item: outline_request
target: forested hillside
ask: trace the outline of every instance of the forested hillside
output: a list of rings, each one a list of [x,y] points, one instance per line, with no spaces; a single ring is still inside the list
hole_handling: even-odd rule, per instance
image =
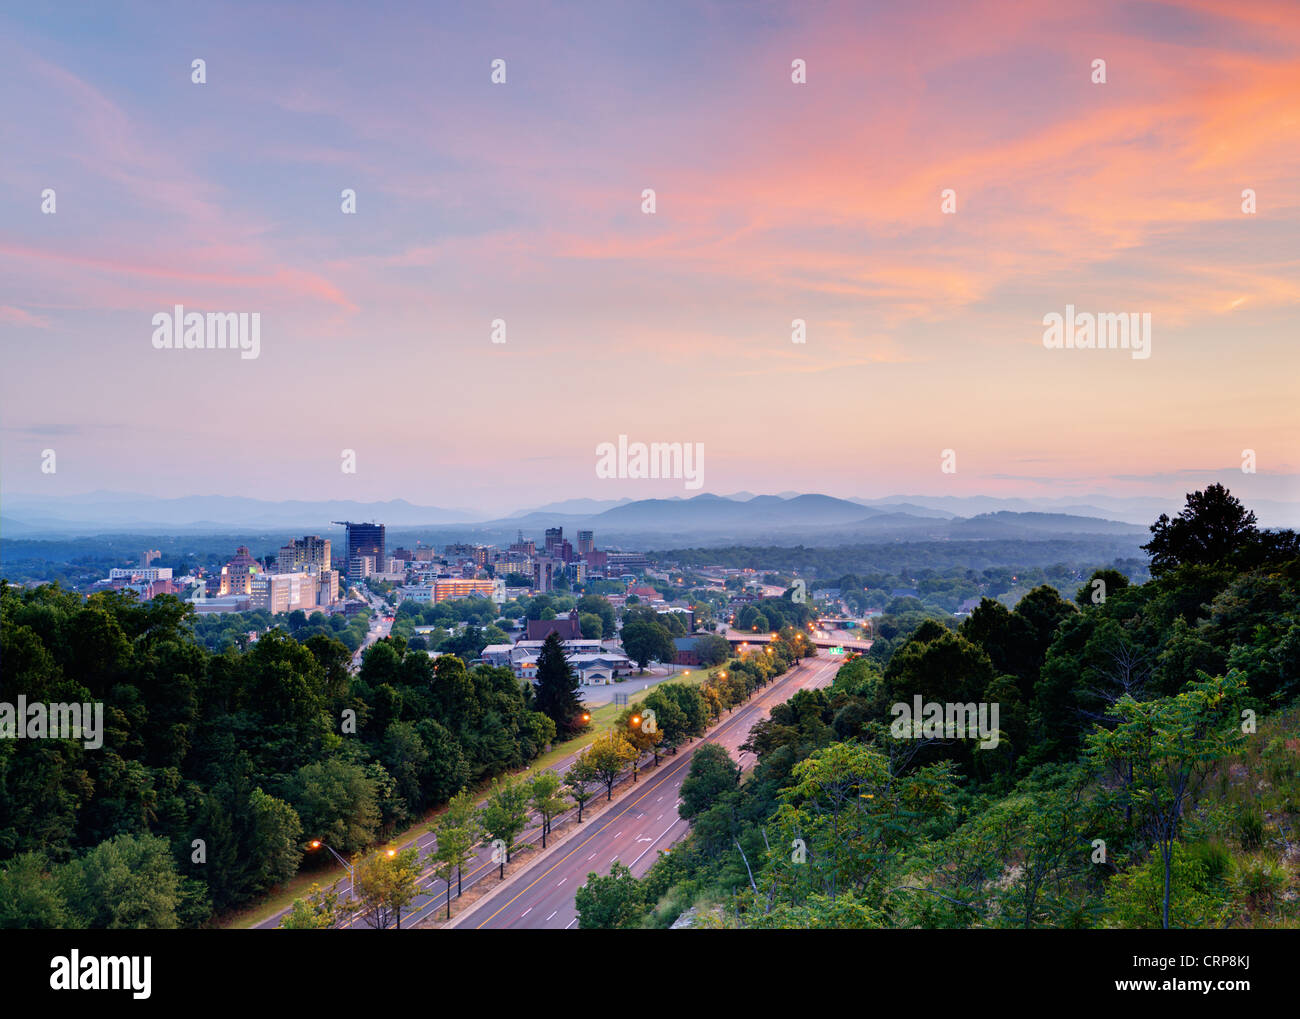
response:
[[[683,791],[681,811],[693,824],[691,836],[638,882],[624,868],[590,880],[578,898],[585,927],[667,926],[675,923],[761,927],[1145,927],[1295,926],[1300,924],[1297,824],[1300,815],[1300,564],[1295,533],[1259,532],[1252,516],[1219,485],[1192,495],[1180,517],[1156,521],[1148,546],[1153,580],[1136,586],[1114,571],[1098,571],[1069,602],[1047,586],[1031,592],[1011,610],[987,598],[956,630],[924,620],[882,658],[859,656],[842,667],[830,689],[800,692],[757,726],[746,746],[759,760],[745,780],[726,754],[698,755]],[[997,706],[996,744],[897,725],[898,707],[918,698],[927,703]]]
[[[144,604],[114,592],[81,597],[51,585],[25,590],[0,584],[0,701],[85,702],[103,700],[106,732],[99,750],[68,739],[0,739],[0,927],[164,927],[206,924],[215,913],[240,906],[298,872],[308,839],[321,839],[344,854],[360,849],[416,818],[466,785],[528,763],[555,737],[554,721],[531,708],[531,693],[508,669],[467,668],[457,657],[432,658],[399,640],[382,642],[368,651],[358,675],[349,675],[349,647],[320,631],[301,642],[274,628],[243,651],[233,647],[214,655],[196,636],[188,620],[192,608],[167,595]]]

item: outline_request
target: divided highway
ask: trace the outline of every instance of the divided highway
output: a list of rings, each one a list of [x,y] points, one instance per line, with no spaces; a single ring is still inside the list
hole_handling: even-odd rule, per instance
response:
[[[508,882],[507,888],[488,896],[452,919],[456,928],[576,928],[575,893],[591,871],[606,875],[614,860],[624,863],[637,878],[643,876],[657,858],[657,851],[671,846],[688,832],[689,825],[678,816],[679,791],[694,753],[703,742],[715,742],[727,748],[743,767],[753,763],[753,757],[738,750],[755,724],[767,716],[772,706],[783,702],[800,690],[828,686],[844,659],[821,657],[807,659],[746,703],[738,707],[704,738],[679,751],[675,757],[664,757],[658,767],[643,772],[635,788],[625,799],[590,817],[569,840]]]
[[[677,793],[695,749],[704,741],[720,742],[736,757],[752,726],[767,715],[772,705],[784,702],[798,690],[828,685],[844,659],[819,656],[805,660],[733,711],[703,737],[680,749],[676,756],[663,756],[658,767],[643,768],[631,796],[604,807],[603,794],[586,805],[583,825],[559,849],[553,860],[562,862],[593,838],[598,840],[571,862],[571,872],[556,874],[554,886],[543,885],[528,893],[531,899],[547,889],[563,893],[544,909],[530,909],[528,904],[521,905],[517,916],[508,911],[488,922],[476,918],[486,905],[496,903],[483,916],[498,908],[500,895],[513,902],[529,882],[515,884],[516,875],[508,876],[509,890],[491,894],[459,915],[454,888],[452,893],[453,927],[477,926],[560,927],[576,925],[573,892],[591,870],[607,874],[613,859],[621,859],[640,877],[657,856],[651,850],[665,848],[684,836],[689,826],[677,816]],[[421,874],[422,890],[401,920],[403,928],[413,927],[421,920],[444,915],[447,886],[424,865]],[[498,866],[492,862],[490,845],[479,844],[464,869],[461,886],[466,891],[480,882],[497,883]],[[425,831],[399,847],[418,846],[422,862],[436,846],[436,835]],[[540,825],[532,823],[519,839],[521,846],[541,842]],[[345,904],[351,896],[351,883],[345,875],[331,885]],[[574,752],[554,764],[551,769],[563,775],[577,758]],[[262,929],[277,927],[287,908],[254,925]],[[342,926],[365,928],[365,922],[355,915]],[[550,867],[552,858],[550,853],[532,867]],[[556,825],[576,813],[576,808],[557,820]],[[744,754],[742,766],[754,759]],[[622,817],[619,827],[609,827]],[[531,870],[524,872],[532,882]]]

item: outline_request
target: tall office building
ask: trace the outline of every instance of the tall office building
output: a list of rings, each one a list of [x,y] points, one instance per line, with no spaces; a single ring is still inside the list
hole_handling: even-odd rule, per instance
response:
[[[381,524],[332,521],[346,527],[347,565],[348,580],[359,581],[364,577],[363,557],[368,557],[376,564],[387,564],[387,557],[385,553],[385,526]],[[377,565],[370,572],[381,567]]]
[[[545,553],[548,555],[553,555],[556,549],[563,541],[563,527],[556,527],[545,529]]]
[[[260,564],[252,557],[248,546],[239,546],[234,557],[221,569],[218,592],[221,597],[235,595],[243,596],[252,594],[252,577],[261,572]]]
[[[284,574],[288,573],[305,572],[314,567],[316,571],[331,569],[331,542],[316,535],[309,535],[291,541],[279,550],[277,561],[277,572]]]
[[[539,556],[533,562],[534,589],[539,592],[550,592],[553,588],[554,580],[557,573],[563,570],[563,565],[550,557],[546,556]]]
[[[577,537],[577,553],[579,557],[585,559],[589,554],[595,550],[594,539],[594,533],[590,530],[579,530]]]

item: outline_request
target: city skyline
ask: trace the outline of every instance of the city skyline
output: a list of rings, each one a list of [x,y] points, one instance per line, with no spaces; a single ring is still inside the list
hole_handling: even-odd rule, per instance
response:
[[[1298,152],[1300,11],[1286,4],[1204,3],[1103,4],[1087,15],[1020,3],[939,4],[906,12],[831,4],[811,14],[783,4],[714,8],[692,15],[641,5],[612,20],[569,8],[446,13],[436,22],[400,6],[356,22],[344,6],[323,5],[306,24],[281,7],[260,9],[257,26],[212,12],[6,12],[0,46],[9,186],[0,195],[0,328],[6,343],[0,481],[9,494],[240,492],[266,499],[392,499],[502,513],[558,500],[690,497],[682,481],[599,477],[598,448],[620,438],[697,445],[706,452],[702,492],[824,492],[831,495],[1156,496],[1170,500],[1215,479],[1243,496],[1300,502],[1294,363]],[[260,316],[259,356],[154,347],[154,318],[177,307]],[[1045,348],[1044,318],[1068,312],[1151,315],[1150,353]],[[655,214],[643,214],[643,188],[655,188]],[[43,190],[56,191],[57,212],[42,213]],[[41,472],[45,449],[57,452],[57,472]],[[356,214],[341,211],[343,190],[355,191]],[[806,84],[791,80],[794,60],[806,62]],[[1248,449],[1257,474],[1240,473]]]

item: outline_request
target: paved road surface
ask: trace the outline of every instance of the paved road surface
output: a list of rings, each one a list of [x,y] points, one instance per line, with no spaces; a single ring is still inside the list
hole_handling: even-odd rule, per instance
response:
[[[668,848],[687,833],[689,826],[678,816],[679,792],[694,752],[704,742],[721,743],[746,767],[755,763],[751,754],[738,752],[754,724],[767,716],[772,705],[784,702],[798,690],[829,685],[843,660],[826,656],[806,660],[778,682],[735,710],[704,739],[663,760],[658,768],[642,772],[636,793],[585,821],[582,832],[571,837],[557,852],[536,862],[511,888],[476,904],[461,915],[455,926],[462,928],[576,928],[575,893],[592,871],[606,875],[615,859],[627,865],[635,876],[642,877],[657,858],[657,850]]]
[[[737,708],[703,739],[712,740],[719,731],[723,734],[722,742],[736,757],[736,749],[745,739],[754,722],[766,715],[770,705],[786,701],[798,688],[828,685],[842,660],[823,656],[806,660],[748,702]],[[430,866],[423,866],[421,876],[422,892],[413,902],[402,920],[404,928],[445,909],[446,884],[432,875]],[[636,785],[645,788],[671,774],[676,775],[679,786],[698,740],[689,746],[680,749],[676,757],[662,757],[659,767],[641,771]],[[460,886],[467,890],[481,881],[497,882],[498,868],[492,861],[490,845],[476,846],[474,857],[465,866]],[[415,844],[419,847],[421,861],[425,860],[436,846],[436,836],[426,832],[400,843],[401,850]],[[593,798],[584,809],[583,834],[601,812],[602,800]],[[520,837],[520,844],[541,843],[540,825],[531,824]],[[345,903],[351,894],[351,882],[344,876],[331,885]],[[559,760],[549,769],[563,775],[576,759],[577,751]],[[288,909],[284,909],[258,924],[257,928],[276,928]],[[685,834],[686,824],[677,820],[677,829],[668,842],[656,842],[656,846],[665,846]],[[670,813],[664,817],[665,822],[676,818],[676,795],[674,791]],[[344,926],[366,926],[360,918],[353,917]],[[557,819],[556,825],[576,814],[575,809]],[[653,855],[649,855],[637,876],[654,860]],[[611,810],[618,811],[627,801],[611,805]],[[752,763],[753,758],[745,754],[741,764]],[[453,918],[457,916],[453,891]],[[570,919],[574,916],[570,892]],[[580,880],[585,881],[587,871],[583,869]],[[600,872],[608,873],[608,863]]]

